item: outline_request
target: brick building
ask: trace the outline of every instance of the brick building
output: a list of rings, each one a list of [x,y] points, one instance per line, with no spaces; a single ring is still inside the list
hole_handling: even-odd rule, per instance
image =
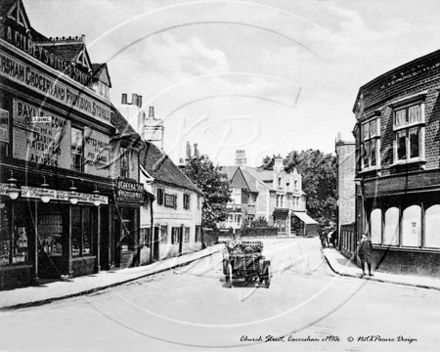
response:
[[[355,240],[354,236],[355,236],[354,226],[356,214],[355,209],[355,141],[343,141],[339,134],[335,144],[337,180],[337,227],[339,243],[339,247],[343,253],[349,256],[352,254],[352,244]]]
[[[356,227],[370,232],[374,248],[374,261],[384,271],[440,276],[439,268],[440,262],[440,149],[440,101],[439,97],[440,79],[440,51],[436,51],[398,67],[378,77],[360,88],[353,109],[357,122],[354,131],[356,142],[356,177],[362,181],[358,185],[360,193]]]
[[[139,137],[109,101],[111,82],[107,64],[93,64],[88,53],[84,36],[48,38],[33,28],[21,0],[3,0],[0,5],[0,290],[36,284],[42,279],[57,279],[63,276],[77,276],[90,274],[115,267],[124,267],[135,264],[138,246],[140,206],[145,198],[143,188],[139,181]]]

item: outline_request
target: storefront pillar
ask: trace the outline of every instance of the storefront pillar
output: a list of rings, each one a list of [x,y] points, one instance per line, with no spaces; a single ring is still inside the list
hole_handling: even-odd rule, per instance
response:
[[[182,255],[183,253],[183,235],[184,227],[183,223],[180,227],[179,236],[179,255]]]
[[[73,215],[73,205],[69,205],[68,222],[68,229],[67,250],[67,254],[66,259],[67,257],[67,262],[68,270],[67,270],[69,277],[73,277],[72,262],[72,241],[73,221],[72,223]]]
[[[32,277],[32,285],[38,286],[39,284],[39,277],[38,273],[39,269],[39,264],[38,260],[39,254],[39,248],[38,227],[38,206],[36,201],[35,203],[34,214],[35,218],[34,233],[34,246],[33,250],[34,264],[34,269]]]
[[[101,269],[101,257],[100,253],[101,243],[101,209],[99,205],[98,205],[96,211],[97,209],[97,224],[96,229],[97,233],[96,238],[96,251],[95,249],[96,257],[96,270],[95,268],[96,273],[99,273]]]

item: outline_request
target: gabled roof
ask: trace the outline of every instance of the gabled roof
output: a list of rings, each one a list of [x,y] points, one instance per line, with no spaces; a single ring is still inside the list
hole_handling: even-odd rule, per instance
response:
[[[250,174],[246,172],[247,168],[246,169],[236,166],[222,166],[220,170],[223,174],[224,173],[231,182],[231,187],[235,188],[239,188],[246,189],[251,192],[258,193],[258,189],[256,187],[256,181],[254,177]]]
[[[14,20],[25,28],[30,30],[31,26],[27,15],[25,9],[21,0],[0,0],[0,16],[2,17],[7,16]]]
[[[255,168],[250,167],[246,167],[245,172],[249,173],[251,176],[255,178],[258,182],[269,190],[274,192],[273,183],[273,171],[267,170],[259,170]]]
[[[179,169],[166,154],[153,144],[149,142],[145,142],[145,147],[141,152],[139,157],[140,163],[156,182],[161,182],[173,186],[184,188],[195,192],[203,196],[203,192]]]
[[[92,66],[92,77],[94,81],[96,80],[100,80],[107,84],[107,81],[110,88],[112,87],[111,80],[109,73],[108,67],[106,63],[93,63]]]

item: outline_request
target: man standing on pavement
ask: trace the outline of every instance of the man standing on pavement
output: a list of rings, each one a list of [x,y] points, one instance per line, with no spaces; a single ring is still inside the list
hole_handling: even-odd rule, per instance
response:
[[[368,266],[369,276],[373,276],[373,274],[371,268],[371,253],[373,248],[372,243],[367,234],[366,233],[362,233],[362,238],[358,246],[358,248],[357,253],[361,261],[362,272],[363,270],[362,276],[366,275],[365,274],[365,262],[366,262]]]

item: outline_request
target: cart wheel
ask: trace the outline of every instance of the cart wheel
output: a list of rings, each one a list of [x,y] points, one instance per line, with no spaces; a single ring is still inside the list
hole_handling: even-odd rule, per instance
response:
[[[225,280],[226,282],[226,287],[231,288],[232,288],[232,266],[230,262],[228,262],[226,268]]]
[[[265,278],[265,282],[266,288],[269,288],[271,283],[271,278],[272,274],[271,271],[271,267],[269,263],[266,268]]]

